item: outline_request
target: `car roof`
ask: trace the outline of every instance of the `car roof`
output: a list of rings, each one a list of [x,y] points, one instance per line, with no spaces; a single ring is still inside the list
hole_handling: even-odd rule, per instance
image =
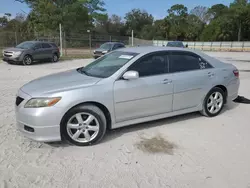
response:
[[[199,50],[194,49],[196,50],[186,48],[174,47],[167,47],[149,46],[143,46],[139,47],[134,47],[122,48],[118,50],[115,51],[119,51],[132,53],[136,53],[144,55],[150,53],[154,52],[169,51],[175,51],[190,52],[194,53],[198,55],[206,60],[211,64],[216,67],[222,67],[226,65],[226,64],[219,60],[215,58],[210,56]]]
[[[140,46],[138,47],[133,47],[123,48],[119,49],[119,51],[130,52],[138,53],[142,54],[142,53],[144,54],[153,52],[162,51],[188,51],[193,52],[193,50],[186,49],[175,47],[165,47],[149,46]]]
[[[106,44],[124,44],[121,42],[105,42],[107,43],[103,43]]]
[[[53,43],[55,42],[45,41],[25,41],[23,42],[28,42],[36,44],[39,43]]]

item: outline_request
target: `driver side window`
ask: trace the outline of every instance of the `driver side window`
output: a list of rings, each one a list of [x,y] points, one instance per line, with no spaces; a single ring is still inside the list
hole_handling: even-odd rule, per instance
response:
[[[42,45],[40,44],[35,44],[34,49],[36,49],[37,50],[42,48]]]
[[[167,67],[166,54],[164,53],[156,53],[154,54],[148,55],[144,57],[143,57],[131,65],[128,69],[128,71],[136,71],[139,73],[139,77],[143,77],[150,76],[158,75],[167,73]]]

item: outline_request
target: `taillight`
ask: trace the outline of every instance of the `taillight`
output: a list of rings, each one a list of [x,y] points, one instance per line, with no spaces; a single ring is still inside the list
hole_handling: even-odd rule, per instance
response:
[[[235,76],[235,77],[239,78],[239,71],[238,70],[234,70],[233,72]]]

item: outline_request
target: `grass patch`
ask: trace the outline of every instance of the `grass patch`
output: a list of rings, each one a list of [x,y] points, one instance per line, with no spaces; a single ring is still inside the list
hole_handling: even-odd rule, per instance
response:
[[[85,59],[92,58],[94,57],[90,54],[86,54],[82,55],[69,55],[60,57],[60,61],[70,60],[79,59]]]

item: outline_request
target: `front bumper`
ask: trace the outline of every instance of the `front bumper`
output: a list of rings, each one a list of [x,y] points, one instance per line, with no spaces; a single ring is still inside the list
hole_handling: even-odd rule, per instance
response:
[[[22,97],[24,99],[19,105],[15,105],[15,109],[17,125],[17,129],[25,136],[33,140],[43,142],[48,142],[61,141],[60,127],[60,123],[61,117],[60,108],[55,107],[41,108],[24,108],[25,103],[32,97],[22,91],[18,91],[18,96]]]
[[[21,56],[17,57],[9,57],[3,56],[2,60],[6,62],[10,62],[17,63],[22,62]]]

